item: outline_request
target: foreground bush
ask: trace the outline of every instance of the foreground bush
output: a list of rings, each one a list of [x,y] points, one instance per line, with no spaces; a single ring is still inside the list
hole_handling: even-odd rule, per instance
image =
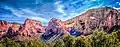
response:
[[[30,40],[22,41],[17,41],[17,42],[8,38],[3,38],[5,39],[0,40],[0,47],[45,47],[47,46],[39,41],[28,41]]]
[[[19,45],[15,42],[12,40],[8,38],[5,38],[1,40],[0,43],[0,47],[18,47]]]
[[[94,30],[92,35],[85,36],[73,37],[69,36],[69,35],[63,38],[65,39],[58,41],[55,43],[55,47],[60,47],[61,44],[58,43],[63,43],[61,47],[120,47],[120,38],[119,40],[120,36],[120,31],[115,31],[110,34],[107,34],[105,31],[101,30],[103,31]]]
[[[113,32],[110,34],[105,33],[107,32],[102,31],[98,32],[98,30],[95,30],[91,38],[92,39],[91,42],[92,47],[120,47],[120,40],[118,39],[119,35],[118,37],[117,33],[119,31]]]

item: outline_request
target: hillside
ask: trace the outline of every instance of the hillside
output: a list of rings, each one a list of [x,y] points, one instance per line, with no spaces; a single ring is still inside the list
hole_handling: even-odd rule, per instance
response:
[[[115,9],[109,7],[105,7],[103,8],[99,8],[91,9],[86,12],[71,19],[69,19],[66,21],[61,21],[60,19],[52,18],[49,22],[47,26],[43,27],[41,23],[41,22],[34,20],[30,19],[26,19],[24,23],[25,24],[11,23],[7,22],[2,20],[0,20],[0,37],[1,39],[7,37],[12,38],[16,40],[39,40],[39,38],[44,40],[47,41],[51,42],[55,40],[63,37],[64,35],[69,34],[73,36],[89,35],[93,33],[92,30],[96,29],[97,28],[100,32],[103,28],[105,31],[105,32],[110,33],[114,30],[112,29],[120,29],[120,12],[119,12]]]

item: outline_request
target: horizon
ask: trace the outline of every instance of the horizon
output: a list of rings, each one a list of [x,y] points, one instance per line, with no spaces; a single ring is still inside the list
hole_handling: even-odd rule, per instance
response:
[[[118,10],[119,12],[120,10],[120,0],[113,0],[109,1],[105,0],[84,0],[86,1],[82,0],[64,0],[66,1],[62,0],[39,0],[41,1],[37,0],[16,0],[18,1],[14,0],[4,0],[0,1],[0,20],[4,20],[8,22],[24,23],[24,21],[28,18],[34,20],[40,21],[44,26],[47,25],[47,24],[51,18],[56,18],[61,20],[64,21],[79,15],[80,14],[84,13],[85,12],[90,9],[103,7],[106,6],[111,7]]]

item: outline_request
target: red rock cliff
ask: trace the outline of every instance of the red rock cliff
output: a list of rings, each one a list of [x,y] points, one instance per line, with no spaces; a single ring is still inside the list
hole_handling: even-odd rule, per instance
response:
[[[103,7],[105,8],[98,8],[89,10],[86,12],[80,15],[66,21],[67,22],[69,22],[69,24],[74,23],[75,23],[75,26],[72,27],[75,28],[81,32],[83,32],[84,36],[86,34],[91,34],[92,33],[91,30],[93,30],[97,28],[100,30],[103,28],[105,31],[110,32],[112,31],[110,31],[113,27],[118,26],[120,26],[120,13],[116,10],[112,8],[108,7]]]

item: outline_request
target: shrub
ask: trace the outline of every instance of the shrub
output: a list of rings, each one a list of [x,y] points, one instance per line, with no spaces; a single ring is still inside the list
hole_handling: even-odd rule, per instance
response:
[[[45,47],[47,46],[39,41],[31,41],[29,40],[16,42],[15,41],[8,38],[3,38],[5,39],[0,40],[0,47]]]
[[[88,39],[86,39],[83,37],[77,37],[76,39],[75,37],[75,42],[73,46],[76,47],[90,47],[91,45],[89,43]]]
[[[64,47],[65,46],[63,40],[57,40],[54,45],[53,47]]]
[[[53,46],[56,47],[120,47],[120,31],[115,31],[109,34],[107,33],[103,30],[99,31],[97,29],[93,31],[93,34],[87,36],[83,36],[75,37],[69,35],[64,37],[63,39],[56,41],[55,45]]]
[[[102,30],[103,31],[98,32],[98,30],[95,30],[91,38],[92,39],[91,43],[92,47],[119,47],[120,43],[119,45],[120,42],[118,38],[117,31],[115,32],[110,33],[112,34],[107,34],[106,32]]]
[[[8,38],[3,38],[5,39],[0,40],[0,47],[18,47],[19,45],[15,42],[12,40]]]
[[[64,47],[72,47],[74,42],[74,37],[73,37],[69,35],[67,37],[66,35],[63,39],[64,45]]]

